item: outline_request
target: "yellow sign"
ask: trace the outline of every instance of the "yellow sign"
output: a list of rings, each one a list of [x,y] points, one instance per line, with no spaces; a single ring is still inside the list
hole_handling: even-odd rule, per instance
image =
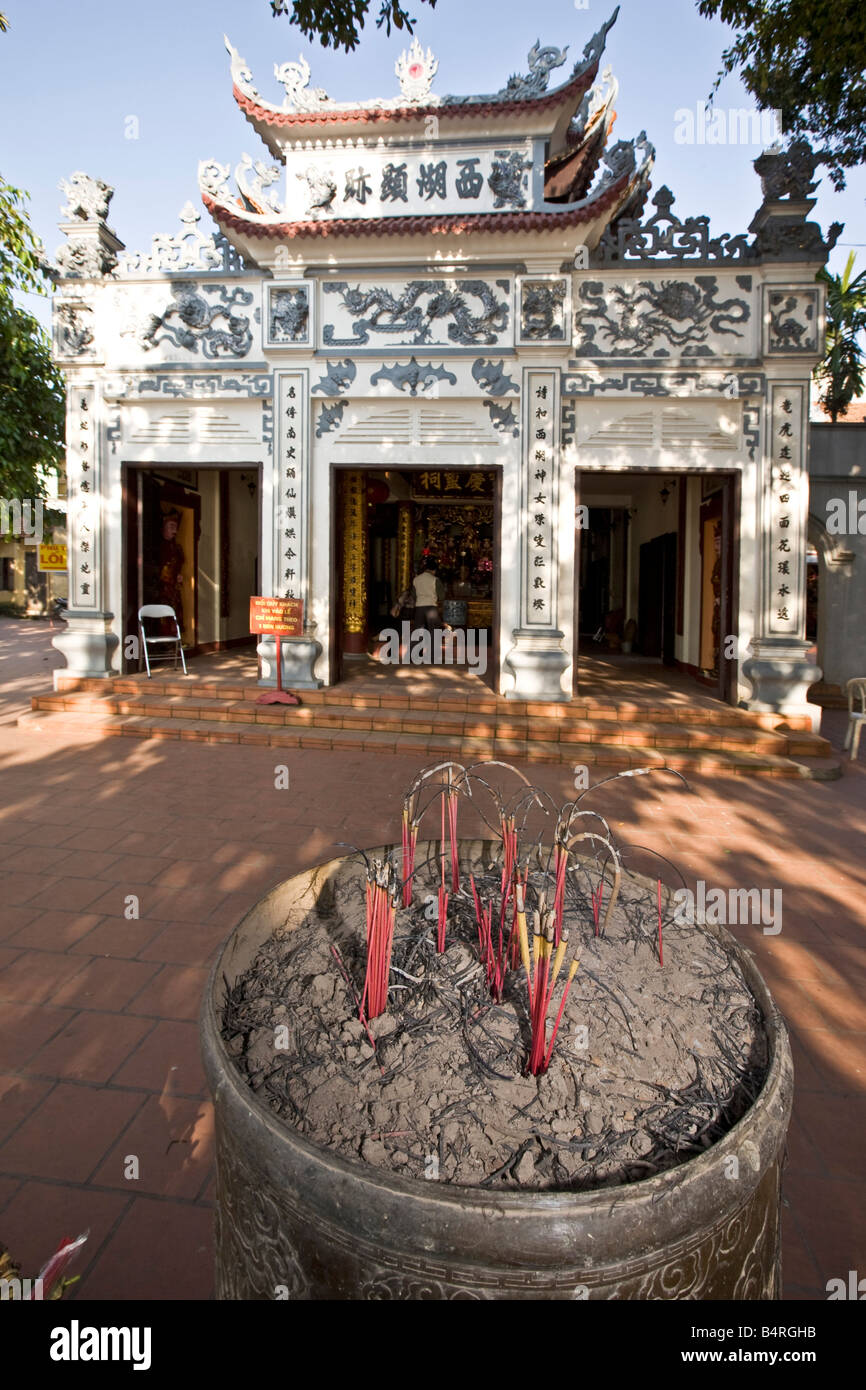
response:
[[[40,543],[38,549],[38,572],[44,573],[59,572],[67,572],[67,546],[63,544],[50,544]]]

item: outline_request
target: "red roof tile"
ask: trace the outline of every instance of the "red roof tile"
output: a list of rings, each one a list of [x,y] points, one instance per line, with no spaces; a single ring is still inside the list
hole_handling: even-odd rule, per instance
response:
[[[482,103],[442,102],[438,104],[392,108],[325,109],[312,111],[277,111],[261,106],[233,85],[233,96],[247,117],[273,127],[302,127],[333,124],[376,123],[424,119],[430,115],[457,118],[509,116],[519,113],[533,113],[561,105],[567,100],[574,100],[576,105],[595,80],[599,64],[597,60],[591,67],[560,87],[540,97]]]

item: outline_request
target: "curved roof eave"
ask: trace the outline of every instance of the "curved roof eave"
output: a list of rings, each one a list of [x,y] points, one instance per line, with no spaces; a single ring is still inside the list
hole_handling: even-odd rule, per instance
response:
[[[551,211],[508,211],[474,214],[417,215],[376,218],[340,218],[289,223],[276,221],[272,218],[258,217],[220,202],[207,193],[201,193],[204,206],[221,227],[255,239],[282,241],[313,237],[352,237],[463,234],[486,231],[515,233],[547,231],[590,223],[600,215],[626,202],[641,175],[639,171],[621,175],[604,188],[573,204],[552,205]]]

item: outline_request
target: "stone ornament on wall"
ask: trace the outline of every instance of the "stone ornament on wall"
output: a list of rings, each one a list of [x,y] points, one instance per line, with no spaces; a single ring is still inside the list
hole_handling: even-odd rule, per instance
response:
[[[413,355],[408,364],[395,364],[390,367],[384,366],[372,375],[370,380],[371,386],[375,388],[383,381],[389,381],[397,389],[403,393],[409,387],[409,394],[413,397],[419,394],[434,396],[438,394],[439,383],[444,381],[455,387],[458,378],[441,364],[434,367],[433,363],[420,364]]]
[[[350,287],[346,281],[323,283],[324,295],[340,295],[339,317],[351,327],[351,337],[339,336],[341,324],[324,323],[321,337],[325,346],[360,346],[385,344],[389,347],[426,345],[457,346],[492,345],[507,336],[510,320],[510,280],[501,279],[491,283],[478,279],[454,280],[418,280],[391,284]]]
[[[268,287],[267,331],[267,346],[272,347],[309,347],[312,342],[312,298],[308,281],[293,283],[285,283]]]
[[[71,237],[57,252],[55,262],[62,279],[98,279],[111,274],[117,265],[117,256],[113,249],[106,246],[97,238]]]
[[[563,374],[562,389],[564,396],[589,398],[608,395],[614,396],[661,397],[722,396],[728,399],[757,396],[762,398],[766,393],[766,378],[762,373],[746,372],[682,372],[660,373],[635,370],[613,375],[606,373],[602,376],[585,372],[567,372]]]
[[[820,290],[814,286],[777,287],[773,285],[764,285],[765,301],[765,354],[772,355],[820,354],[821,336]]]
[[[571,301],[569,283],[565,277],[518,277],[517,283],[518,303],[518,343],[567,343],[571,316]]]
[[[747,234],[710,236],[710,218],[704,215],[690,217],[682,221],[672,211],[675,198],[670,189],[664,185],[652,198],[656,213],[642,222],[640,216],[623,216],[607,227],[591,257],[592,265],[606,265],[627,262],[656,262],[678,264],[690,262],[739,261],[755,259]]]
[[[510,434],[514,437],[519,437],[519,422],[512,401],[500,402],[494,400],[486,400],[482,402],[483,407],[489,411],[491,424],[499,433]]]
[[[344,391],[348,391],[355,379],[357,372],[356,364],[351,359],[347,358],[337,362],[326,361],[327,372],[312,389],[311,394],[320,393],[327,397],[340,396]]]
[[[69,180],[62,180],[59,186],[67,199],[67,205],[61,208],[61,218],[66,221],[77,219],[84,221],[105,221],[114,190],[111,186],[79,170],[72,174]]]
[[[150,252],[128,252],[121,257],[119,269],[121,275],[131,277],[194,272],[198,273],[237,274],[250,273],[250,269],[221,232],[205,233],[198,226],[202,216],[189,200],[179,214],[180,230],[175,234],[160,233],[153,236]]]
[[[574,317],[574,353],[576,357],[604,358],[665,357],[673,356],[702,357],[742,355],[745,345],[743,327],[751,318],[750,298],[732,295],[722,298],[716,275],[696,275],[693,280],[640,280],[621,283],[586,281],[580,285]],[[752,289],[752,276],[736,276],[735,285],[748,296]]]
[[[80,301],[54,302],[54,342],[55,356],[61,360],[93,360],[96,354],[94,346],[93,310],[90,305]]]
[[[195,354],[200,351],[206,358],[243,357],[248,354],[253,340],[249,317],[237,312],[238,308],[252,304],[253,294],[237,287],[229,291],[224,285],[201,285],[194,281],[177,280],[171,287],[173,302],[160,314],[151,314],[147,323],[137,332],[138,341],[146,352],[165,342]]]
[[[149,395],[173,399],[232,398],[265,398],[271,396],[273,389],[272,377],[265,373],[229,377],[214,373],[195,375],[175,373],[163,374],[154,372],[142,377],[109,378],[103,384],[103,396],[109,400],[141,399]]]
[[[502,396],[512,392],[519,395],[520,388],[505,371],[503,358],[497,363],[479,357],[472,365],[471,372],[474,379],[485,393],[491,396]]]

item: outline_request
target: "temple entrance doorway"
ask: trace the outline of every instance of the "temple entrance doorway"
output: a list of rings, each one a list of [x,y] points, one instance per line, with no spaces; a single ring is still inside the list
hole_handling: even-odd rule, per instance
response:
[[[260,480],[258,467],[151,468],[127,464],[123,470],[124,564],[124,638],[138,633],[138,609],[147,604],[166,604],[175,610],[187,653],[195,655],[237,647],[249,647],[254,664],[256,639],[249,634],[249,597],[260,592],[259,557]],[[124,652],[123,671],[138,671],[138,656]]]
[[[585,675],[591,665],[594,685],[599,679],[599,660],[611,681],[635,682],[643,669],[656,685],[665,669],[682,673],[722,700],[730,700],[736,688],[736,643],[739,475],[732,472],[684,471],[669,473],[645,470],[579,470],[576,479],[575,594],[575,694],[581,689],[581,662]]]
[[[331,600],[331,666],[334,682],[358,674],[361,668],[431,668],[472,673],[496,690],[498,681],[499,570],[501,469],[497,468],[408,466],[389,470],[334,468],[332,542],[336,562]],[[422,615],[413,606],[413,581],[427,569],[429,577],[420,584],[422,596],[439,603],[438,615]]]

